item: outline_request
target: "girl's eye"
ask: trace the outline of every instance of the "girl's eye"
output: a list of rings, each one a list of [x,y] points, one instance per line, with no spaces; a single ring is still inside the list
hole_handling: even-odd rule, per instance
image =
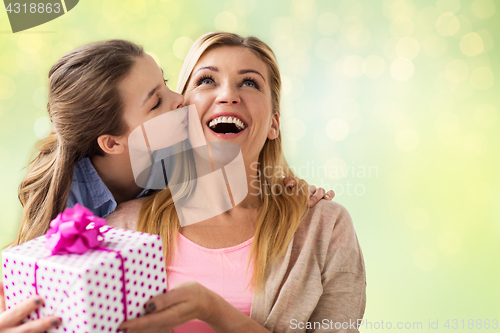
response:
[[[162,98],[158,98],[158,102],[157,103],[152,109],[153,110],[157,108],[161,105],[162,101]]]
[[[251,87],[258,89],[259,89],[259,85],[255,80],[251,79],[245,79],[242,84],[242,86],[246,86]]]
[[[204,76],[197,80],[197,86],[204,84],[214,84],[214,81],[212,77],[208,76]]]
[[[167,85],[168,79],[164,79],[164,84]]]

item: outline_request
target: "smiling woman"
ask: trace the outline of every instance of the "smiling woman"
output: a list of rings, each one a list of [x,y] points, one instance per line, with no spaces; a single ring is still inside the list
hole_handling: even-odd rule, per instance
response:
[[[150,314],[138,319],[126,322],[120,327],[131,332],[161,331],[172,329],[174,333],[190,332],[303,332],[338,331],[338,325],[324,326],[324,322],[355,323],[364,315],[366,279],[363,258],[349,212],[336,202],[320,202],[310,210],[306,208],[307,194],[299,190],[290,193],[273,191],[276,185],[282,186],[281,175],[294,176],[282,153],[279,125],[281,80],[274,53],[266,44],[254,37],[243,38],[235,34],[216,32],[201,36],[193,45],[188,54],[180,74],[178,89],[185,97],[185,102],[196,106],[207,141],[236,143],[243,154],[249,192],[242,202],[224,213],[198,223],[181,227],[174,208],[172,197],[168,188],[145,200],[140,209],[137,230],[162,235],[166,251],[168,292],[149,301],[146,306]],[[310,326],[293,327],[292,321],[314,324]],[[258,186],[250,185],[257,180]]]

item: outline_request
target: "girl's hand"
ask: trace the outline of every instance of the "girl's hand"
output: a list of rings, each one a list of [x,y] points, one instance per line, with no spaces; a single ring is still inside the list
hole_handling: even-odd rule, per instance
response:
[[[309,195],[310,199],[308,207],[312,207],[318,202],[322,199],[331,200],[335,197],[335,193],[332,189],[327,192],[322,188],[317,188],[316,186],[312,185],[308,185]],[[295,180],[287,176],[284,180],[285,185],[289,188],[293,188],[296,184]]]
[[[148,314],[137,319],[126,321],[119,328],[119,330],[126,330],[127,333],[142,332],[140,333],[157,332],[166,332],[193,319],[198,319],[206,322],[211,316],[212,292],[197,282],[193,281],[187,281],[176,285],[171,290],[164,294],[154,297],[147,302],[145,306]]]
[[[3,289],[3,283],[0,281],[0,333],[20,333],[43,332],[60,325],[61,323],[61,319],[55,316],[47,317],[38,320],[21,323],[32,311],[40,307],[43,303],[42,297],[34,296],[13,307],[9,310],[5,310],[4,294]]]

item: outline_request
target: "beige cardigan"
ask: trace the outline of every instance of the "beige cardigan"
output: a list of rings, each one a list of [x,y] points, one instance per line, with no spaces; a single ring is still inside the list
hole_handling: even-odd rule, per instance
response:
[[[301,223],[288,247],[283,261],[279,265],[269,266],[266,271],[267,277],[264,293],[255,293],[252,301],[250,317],[274,333],[293,332],[358,332],[355,325],[358,319],[363,317],[366,301],[366,281],[364,261],[350,214],[341,204],[331,201],[320,200],[308,213]],[[123,210],[118,209],[117,214],[107,224],[129,229],[133,227],[130,217],[130,212],[137,214],[141,201],[138,201],[135,208],[130,206]],[[310,321],[311,329],[307,329],[306,323]],[[343,325],[346,330],[339,327]]]
[[[281,264],[268,268],[270,274],[265,285],[265,293],[255,294],[253,299],[250,317],[274,333],[291,332],[358,332],[355,325],[358,319],[363,318],[366,301],[366,279],[364,261],[350,214],[340,203],[320,200],[309,212],[298,228],[289,246],[284,260]],[[306,329],[307,322],[311,323],[311,329]],[[317,322],[315,330],[313,322]],[[339,328],[343,324],[345,329]]]

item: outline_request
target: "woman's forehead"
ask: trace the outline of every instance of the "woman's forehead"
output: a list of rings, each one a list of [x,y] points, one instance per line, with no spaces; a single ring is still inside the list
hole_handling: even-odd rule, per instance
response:
[[[220,46],[208,50],[201,56],[194,68],[193,72],[196,72],[199,68],[207,66],[238,69],[252,67],[257,70],[262,71],[262,75],[267,77],[268,71],[268,65],[252,50],[242,46]]]

